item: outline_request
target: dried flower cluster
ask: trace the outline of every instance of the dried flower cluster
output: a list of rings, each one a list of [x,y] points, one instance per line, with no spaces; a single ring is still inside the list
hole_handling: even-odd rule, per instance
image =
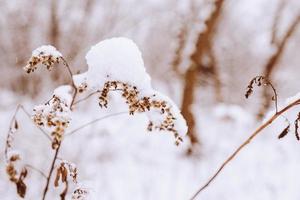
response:
[[[21,170],[17,170],[16,163],[21,160],[20,154],[14,151],[10,151],[7,156],[6,173],[8,174],[10,181],[16,184],[17,190],[18,195],[23,198],[25,197],[27,187],[25,183],[24,182],[25,177],[26,179],[27,174],[27,170],[24,166]],[[19,171],[21,172],[18,172]]]
[[[300,112],[299,112],[296,119],[295,118],[294,125],[294,130],[295,136],[298,141],[300,140],[299,131],[300,114]],[[280,139],[286,136],[290,131],[290,126],[291,126],[289,121],[288,120],[287,118],[286,120],[289,124],[285,127],[281,133],[279,134],[278,139]]]
[[[80,186],[80,185],[78,182],[78,171],[76,165],[68,161],[64,160],[63,159],[60,163],[59,167],[57,168],[56,177],[54,182],[54,186],[57,187],[59,186],[59,182],[63,183],[65,184],[65,188],[63,192],[60,195],[62,199],[64,199],[67,193],[68,187],[68,177],[70,177],[73,183],[77,186],[75,190],[73,191],[72,196],[72,200],[85,200],[87,197],[89,193],[89,190]]]
[[[275,88],[271,82],[263,76],[257,76],[253,78],[248,85],[247,88],[246,92],[245,97],[248,98],[252,95],[253,91],[254,84],[255,85],[259,86],[257,87],[264,86],[270,86],[272,88],[274,95],[273,94],[272,99],[275,103],[275,108],[277,113],[278,112],[277,99],[277,93]]]
[[[51,130],[52,142],[52,147],[53,149],[57,149],[62,139],[66,129],[68,126],[70,121],[69,112],[70,114],[70,109],[66,102],[62,100],[58,97],[54,95],[52,99],[46,103],[42,105],[36,106],[34,109],[33,119],[34,123],[40,126],[48,128]]]
[[[62,57],[62,55],[58,50],[57,52],[56,48],[50,45],[46,45],[48,46],[42,46],[38,48],[34,51],[33,50],[32,55],[27,64],[24,68],[24,70],[28,73],[34,72],[37,68],[37,65],[40,63],[46,66],[48,70],[51,70],[52,66],[56,63],[60,63],[59,62]]]
[[[55,181],[55,186],[58,186],[58,182],[60,179],[61,177],[62,182],[66,181],[68,176],[70,176],[75,184],[77,184],[78,181],[77,180],[78,173],[76,165],[65,160],[62,160],[60,163],[59,169],[58,167],[57,169],[57,173]]]
[[[168,101],[160,100],[156,99],[155,95],[139,98],[138,94],[139,94],[137,87],[118,81],[107,81],[104,86],[100,93],[99,100],[99,105],[102,109],[102,107],[107,107],[108,103],[108,95],[109,91],[117,90],[122,92],[122,97],[126,99],[126,103],[129,107],[129,114],[132,115],[138,112],[146,112],[152,110],[152,109],[159,110],[161,115],[163,116],[163,120],[157,123],[153,121],[150,121],[147,130],[151,131],[154,129],[167,131],[172,132],[175,138],[175,144],[178,145],[183,141],[178,132],[175,128],[175,121],[176,119],[171,111],[171,106],[166,102]]]
[[[89,194],[89,190],[87,188],[79,187],[75,189],[72,195],[72,200],[86,200]]]

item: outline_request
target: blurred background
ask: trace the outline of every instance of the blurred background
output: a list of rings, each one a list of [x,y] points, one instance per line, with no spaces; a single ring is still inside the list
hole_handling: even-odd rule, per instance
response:
[[[0,0],[0,132],[0,146],[3,151],[10,118],[17,104],[22,103],[30,112],[34,105],[44,102],[50,97],[54,88],[69,81],[65,70],[54,69],[49,73],[42,68],[29,76],[22,70],[34,49],[45,44],[52,44],[63,54],[76,74],[87,70],[85,55],[91,46],[104,39],[119,36],[125,36],[136,42],[142,52],[147,71],[151,75],[154,88],[164,92],[180,107],[190,129],[184,143],[178,147],[174,146],[171,138],[163,134],[148,134],[145,130],[146,122],[143,116],[138,116],[134,119],[128,117],[117,117],[100,122],[67,139],[61,156],[77,164],[79,169],[80,176],[92,190],[96,199],[139,199],[143,200],[188,199],[236,147],[257,127],[268,112],[274,109],[271,91],[266,87],[255,89],[254,94],[249,100],[245,100],[245,90],[250,80],[257,75],[264,75],[273,83],[279,96],[279,105],[283,105],[286,98],[299,92],[300,56],[300,4],[299,0],[108,0]],[[290,135],[287,139],[280,141],[275,139],[287,123],[283,117],[248,146],[244,151],[199,198],[210,200],[224,199],[237,200],[245,199],[268,200],[284,199],[295,200],[300,198],[300,176],[298,172],[300,166],[299,143]],[[27,160],[42,170],[47,171],[52,153],[47,143],[25,115],[21,114],[18,118],[22,123],[20,133],[16,139],[16,146],[23,151]],[[103,111],[87,102],[79,108],[71,125],[71,129],[80,123],[102,116],[106,113],[118,111],[118,102],[111,110]],[[3,200],[17,199],[14,186],[9,182],[5,172],[3,154],[1,150],[0,195]],[[36,199],[41,196],[43,179],[32,173],[27,199]],[[285,116],[293,122],[297,114],[297,109]],[[53,199],[57,199],[60,188],[52,191]],[[83,116],[90,111],[91,115]]]

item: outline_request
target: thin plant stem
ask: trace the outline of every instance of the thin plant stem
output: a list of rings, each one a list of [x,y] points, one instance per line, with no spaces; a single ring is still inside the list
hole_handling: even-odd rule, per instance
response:
[[[61,145],[61,143],[59,143],[57,149],[56,148],[55,152],[51,165],[47,178],[46,184],[44,189],[43,194],[42,200],[45,200],[47,192],[48,192],[49,185],[52,174],[54,170],[54,168],[57,158]]]
[[[258,135],[267,127],[271,124],[280,116],[288,110],[293,107],[300,104],[300,99],[298,99],[296,100],[280,110],[280,111],[277,112],[265,122],[254,131],[247,140],[244,141],[231,155],[227,158],[213,175],[209,178],[207,182],[203,183],[205,184],[199,188],[196,192],[190,199],[190,200],[194,200],[197,196],[213,182],[217,176],[221,173],[225,166],[227,166],[239,153],[245,147]]]
[[[66,134],[66,136],[69,136],[88,126],[104,119],[109,118],[115,116],[121,115],[124,114],[128,114],[128,111],[124,111],[120,112],[107,115],[97,119],[91,121],[87,123],[82,125]]]
[[[47,179],[47,177],[42,171],[35,167],[29,164],[25,164],[25,167],[29,168],[37,172],[43,177],[46,179]]]
[[[51,165],[47,179],[43,194],[43,196],[42,200],[44,200],[48,191],[49,185],[53,172],[57,158],[62,142],[62,140],[58,145],[57,150],[56,148],[55,152]],[[69,74],[71,80],[71,84],[74,90],[73,97],[72,95],[72,100],[70,104],[70,109],[72,112],[72,107],[75,101],[77,93],[77,89],[73,79],[73,74],[70,67],[69,66],[66,60],[62,57],[63,63],[66,67]]]
[[[66,60],[62,57],[61,59],[63,60],[63,63],[66,67],[69,74],[71,80],[71,84],[74,90],[73,97],[72,95],[72,100],[70,106],[71,111],[72,109],[72,107],[75,101],[75,100],[77,93],[77,88],[74,82],[73,78],[73,74],[69,65]]]

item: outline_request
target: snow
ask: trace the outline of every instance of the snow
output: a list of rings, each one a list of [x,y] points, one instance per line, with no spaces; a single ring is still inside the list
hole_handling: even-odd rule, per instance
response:
[[[300,99],[300,92],[295,95],[286,99],[285,104],[286,102],[286,105],[290,104],[295,101],[299,99]]]
[[[38,57],[42,55],[45,56],[53,56],[54,58],[58,58],[62,57],[62,55],[54,46],[48,45],[43,45],[36,49],[32,52],[32,57]]]
[[[101,41],[90,49],[86,56],[86,60],[88,65],[87,80],[87,84],[94,89],[98,89],[103,87],[105,82],[110,81],[120,81],[137,87],[140,92],[151,89],[150,77],[147,73],[145,69],[144,64],[141,53],[136,45],[132,40],[123,37],[119,37]]]
[[[105,40],[93,46],[86,56],[88,67],[88,71],[85,73],[77,75],[73,77],[76,86],[79,86],[85,83],[91,88],[95,90],[101,90],[107,81],[117,81],[136,87],[138,91],[138,97],[140,100],[144,97],[150,97],[150,100],[165,101],[168,105],[172,114],[175,118],[173,128],[182,136],[186,135],[187,131],[187,127],[186,122],[175,103],[171,99],[157,91],[152,89],[150,76],[147,74],[141,53],[135,43],[129,39],[121,37]],[[150,121],[154,123],[158,127],[163,124],[166,119],[166,113],[161,113],[161,110],[155,111],[151,108],[147,115]]]
[[[72,92],[73,88],[69,85],[63,85],[58,87],[54,90],[53,95],[57,97],[68,105],[70,105],[72,101]]]
[[[157,91],[151,91],[153,92],[151,98],[152,100],[163,101],[167,102],[171,112],[175,118],[174,123],[174,129],[177,130],[180,136],[185,136],[188,130],[188,128],[186,122],[186,121],[182,115],[181,112],[176,104],[167,96]],[[156,124],[158,124],[162,122],[164,120],[163,115],[162,116],[160,109],[159,111],[155,111],[151,110],[147,113],[148,118]]]
[[[82,86],[83,85],[87,83],[87,72],[84,72],[84,73],[73,75],[73,79],[74,83],[77,88]]]

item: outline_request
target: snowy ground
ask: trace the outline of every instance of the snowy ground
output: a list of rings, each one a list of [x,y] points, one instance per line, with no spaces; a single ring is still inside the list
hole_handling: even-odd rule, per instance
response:
[[[154,200],[187,200],[195,191],[216,169],[222,162],[254,129],[257,125],[243,109],[237,106],[200,109],[196,107],[194,108],[200,111],[201,120],[199,120],[202,143],[201,155],[190,158],[184,157],[185,143],[177,148],[173,143],[173,138],[170,134],[156,133],[148,133],[145,129],[147,122],[145,116],[130,117],[126,115],[110,118],[88,127],[76,134],[65,139],[60,157],[68,160],[77,164],[79,171],[79,177],[93,192],[95,199],[102,199],[117,200],[121,199]],[[284,119],[278,119],[276,123],[255,139],[223,172],[209,188],[200,195],[197,199],[215,200],[219,199],[226,200],[280,200],[284,199],[295,200],[300,199],[299,184],[300,176],[298,172],[300,165],[300,158],[298,154],[300,148],[299,144],[291,134],[282,140],[277,139],[278,130],[282,130],[285,124]],[[53,152],[48,141],[38,131],[22,113],[18,118],[21,127],[20,132],[16,137],[15,146],[21,149],[26,160],[35,166],[47,172]],[[1,139],[0,148],[4,149],[5,139],[9,121],[16,104],[20,99],[9,93],[2,92],[6,98],[0,104]],[[87,101],[77,113],[71,125],[70,130],[87,121],[105,115],[105,111],[92,106]],[[0,187],[1,200],[19,199],[15,194],[15,186],[8,182],[5,172],[3,160],[1,158]],[[26,199],[39,199],[45,180],[33,172],[29,176],[28,182],[29,191]],[[24,103],[29,111],[34,105]],[[61,189],[57,189],[53,195],[57,195]],[[296,113],[289,114],[292,120]],[[115,108],[110,112],[117,112]],[[24,102],[29,102],[25,98]]]

